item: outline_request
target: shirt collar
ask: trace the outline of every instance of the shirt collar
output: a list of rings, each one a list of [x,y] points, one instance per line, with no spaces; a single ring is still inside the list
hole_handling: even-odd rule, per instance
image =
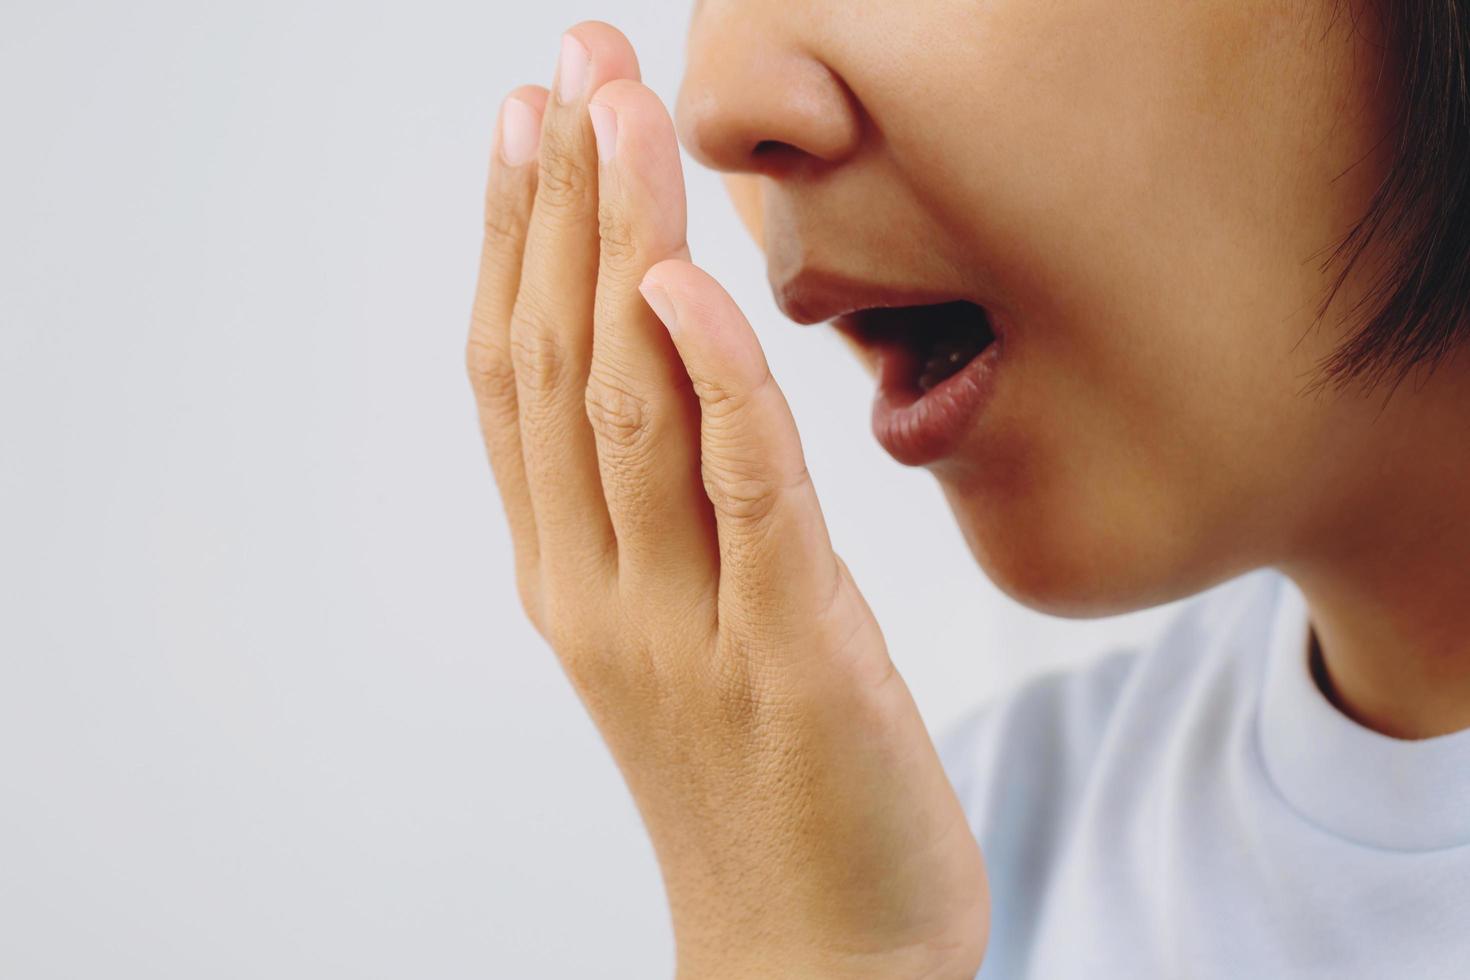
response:
[[[1399,851],[1427,851],[1470,844],[1470,729],[1424,740],[1397,740],[1364,727],[1336,709],[1311,678],[1309,659],[1309,611],[1304,596],[1291,580],[1281,576],[1271,627],[1258,733],[1266,769],[1282,796],[1300,814],[1328,832],[1370,846]]]

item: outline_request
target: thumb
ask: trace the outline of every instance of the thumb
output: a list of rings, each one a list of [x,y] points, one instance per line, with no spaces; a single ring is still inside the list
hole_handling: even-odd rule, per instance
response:
[[[731,297],[712,277],[687,261],[673,259],[652,266],[639,289],[668,330],[698,398],[701,412],[701,467],[704,485],[716,518],[720,556],[720,613],[723,625],[732,617],[747,627],[767,629],[786,625],[783,616],[819,617],[830,611],[842,576],[805,462],[796,426],[784,396],[775,381],[754,331]]]

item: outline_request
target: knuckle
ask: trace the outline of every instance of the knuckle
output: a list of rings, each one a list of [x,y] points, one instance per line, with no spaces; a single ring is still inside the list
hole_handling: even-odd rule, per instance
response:
[[[501,347],[488,341],[477,335],[472,335],[466,346],[466,369],[472,388],[482,402],[499,403],[508,399],[513,407],[515,396],[515,373],[510,358]]]
[[[537,602],[545,629],[544,635],[559,655],[580,653],[597,631],[591,627],[592,608],[586,583],[579,581],[558,581],[557,577],[544,568],[537,582]]]
[[[544,206],[556,212],[580,210],[586,206],[596,185],[596,175],[589,162],[587,153],[564,134],[557,132],[548,132],[544,138],[541,149],[541,167],[538,174],[537,200]]]
[[[640,250],[632,222],[621,207],[605,203],[599,210],[599,229],[602,257],[605,262],[619,269],[631,267],[639,258]]]
[[[500,258],[521,252],[526,235],[526,227],[524,216],[515,208],[501,204],[492,204],[486,208],[484,219],[484,237],[490,253]]]
[[[649,400],[633,392],[629,386],[600,372],[593,372],[585,391],[585,407],[589,423],[599,444],[613,463],[632,464],[646,456],[653,432],[655,413]]]
[[[607,696],[622,686],[622,657],[610,656],[609,641],[603,638],[607,632],[586,623],[574,610],[566,609],[562,603],[547,603],[556,607],[547,611],[544,637],[555,653],[573,687],[586,696]]]
[[[783,481],[749,472],[733,471],[727,467],[718,467],[705,463],[704,480],[707,494],[716,513],[725,523],[738,527],[758,526],[767,522],[785,493],[808,478],[805,467],[791,480]]]
[[[528,310],[518,312],[513,321],[509,342],[510,360],[517,383],[533,393],[544,396],[566,388],[572,375],[571,359],[564,343],[542,317]]]
[[[751,403],[761,396],[773,379],[768,370],[754,387],[744,391],[733,390],[714,380],[705,378],[692,381],[693,389],[700,402],[701,413],[705,421],[717,425],[728,423],[744,414]]]
[[[569,662],[583,662],[588,660],[585,635],[573,619],[567,615],[565,609],[547,609],[545,615],[545,637],[560,657]]]
[[[733,392],[722,386],[704,379],[692,381],[692,386],[699,401],[702,415],[707,421],[719,422],[739,414],[746,400],[745,396]]]

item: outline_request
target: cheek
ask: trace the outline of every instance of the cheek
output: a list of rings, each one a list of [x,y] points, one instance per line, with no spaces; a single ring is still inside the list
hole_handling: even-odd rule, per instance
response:
[[[1365,203],[1379,173],[1369,164],[1334,182],[1375,140],[1373,121],[1344,105],[1341,83],[1349,57],[1310,25],[1246,1],[1238,5],[1116,4],[1033,5],[1000,0],[987,6],[992,41],[968,74],[974,125],[927,128],[945,144],[927,159],[964,161],[968,169],[929,170],[931,194],[973,216],[967,248],[1016,323],[1005,390],[961,460],[940,476],[978,557],[1001,587],[1026,603],[1066,615],[1118,611],[1187,594],[1272,555],[1289,537],[1295,502],[1309,498],[1302,471],[1320,445],[1321,414],[1300,397],[1319,359],[1336,342],[1331,331],[1311,328],[1328,279],[1319,268],[1322,248],[1336,240]],[[1265,527],[1259,504],[1272,498],[1276,524]],[[890,125],[896,142],[920,136]]]
[[[724,174],[723,181],[727,192],[736,210],[737,214],[755,242],[763,247],[764,243],[764,221],[759,178],[751,175],[739,174]]]
[[[1298,394],[1314,359],[1309,343],[1290,349],[1309,327],[1306,318],[1291,325],[1274,303],[1232,305],[1209,289],[1114,291],[1102,262],[1097,286],[1079,285],[1050,306],[1052,313],[1017,325],[995,414],[982,419],[961,458],[941,477],[978,559],[1001,588],[1028,605],[1059,615],[1104,615],[1178,598],[1273,557],[1267,550],[1286,540],[1293,499],[1304,495],[1292,478],[1313,455],[1313,421]],[[1268,516],[1260,505],[1267,499],[1275,501]]]
[[[1118,298],[1099,287],[1057,304],[1059,319],[1036,318],[1018,326],[993,414],[982,419],[960,459],[940,476],[978,559],[1001,588],[1028,605],[1059,615],[1105,615],[1163,602],[1200,590],[1226,576],[1278,557],[1271,551],[1289,540],[1295,503],[1311,496],[1298,477],[1317,455],[1317,423],[1310,404],[1299,395],[1314,357],[1290,346],[1308,327],[1304,321],[1286,329],[1277,309],[1253,316],[1241,309],[1151,290]]]
[[[1198,4],[1146,0],[1125,6],[1094,0],[1057,4],[993,0],[959,23],[964,38],[928,59],[927,85],[891,77],[873,83],[863,97],[884,101],[877,110],[895,157],[949,221],[982,286],[1021,325],[1045,322],[1028,340],[1062,343],[1081,365],[1094,364],[1119,342],[1152,343],[1147,335],[1160,323],[1196,337],[1188,347],[1210,360],[1219,322],[1259,324],[1284,351],[1298,338],[1299,312],[1312,309],[1327,283],[1313,259],[1338,238],[1362,209],[1379,175],[1370,165],[1339,179],[1376,139],[1377,122],[1354,110],[1350,64],[1371,68],[1371,55],[1352,52],[1349,38],[1326,37],[1311,17],[1259,0]]]

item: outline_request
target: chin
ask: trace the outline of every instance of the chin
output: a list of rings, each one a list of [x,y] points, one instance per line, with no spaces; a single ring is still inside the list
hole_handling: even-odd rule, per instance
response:
[[[1055,501],[1040,493],[1010,494],[970,483],[959,485],[941,479],[941,486],[969,547],[984,574],[1008,597],[1038,612],[1060,617],[1082,619],[1124,614],[1168,602],[1200,590],[1222,578],[1177,566],[1181,542],[1162,540],[1158,521],[1138,525],[1127,516],[1099,512],[1085,493],[1073,501]]]

